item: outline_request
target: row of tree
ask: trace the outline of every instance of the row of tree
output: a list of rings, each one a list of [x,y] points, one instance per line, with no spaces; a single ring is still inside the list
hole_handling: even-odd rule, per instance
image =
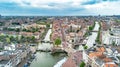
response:
[[[101,23],[99,21],[99,25],[100,25],[97,37],[95,41],[99,44],[101,44],[100,37],[101,32],[100,34],[101,30]]]
[[[31,29],[25,29],[25,28],[21,30],[25,32],[30,32],[34,33],[35,32],[39,32],[40,28],[36,27],[37,28],[34,27],[29,28]]]
[[[32,27],[29,29],[23,28],[25,29],[17,28],[5,28],[2,30],[13,31],[18,32],[22,31],[27,32],[34,32],[32,33],[36,32],[39,32],[40,28],[35,27],[37,28]]]
[[[27,42],[34,43],[36,42],[36,40],[34,36],[28,36],[30,37],[26,36],[12,36],[4,35],[0,35],[0,42],[7,43],[8,43],[8,44],[13,42],[14,43],[23,43]]]
[[[5,28],[2,29],[4,30],[11,31],[20,32],[20,28],[9,28],[5,27]]]
[[[93,30],[95,26],[95,21],[94,24],[91,26],[89,26],[89,31],[92,31]]]

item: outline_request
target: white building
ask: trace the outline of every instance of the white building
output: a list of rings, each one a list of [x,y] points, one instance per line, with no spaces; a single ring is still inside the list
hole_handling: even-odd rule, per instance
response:
[[[104,44],[108,44],[106,45],[112,44],[113,46],[113,41],[116,45],[120,45],[120,28],[118,27],[111,27],[111,30],[105,31],[102,32],[102,43]]]

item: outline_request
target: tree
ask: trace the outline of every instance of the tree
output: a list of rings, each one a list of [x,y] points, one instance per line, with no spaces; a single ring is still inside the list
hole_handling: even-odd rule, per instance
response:
[[[10,40],[10,38],[6,38],[6,42],[8,43],[12,42]]]
[[[35,36],[31,36],[30,39],[30,41],[34,43],[35,41]]]
[[[13,36],[10,36],[10,39],[12,42],[16,40],[15,39]]]
[[[23,30],[22,28],[22,31],[26,31],[25,27]]]
[[[100,29],[99,29],[97,37],[95,41],[99,44],[101,44],[100,37]]]
[[[36,32],[36,28],[32,27],[31,29],[31,33],[32,31],[33,33]]]
[[[4,27],[3,30],[7,30],[7,27]]]
[[[25,38],[22,34],[20,40],[22,42],[24,42]]]
[[[50,28],[50,24],[46,24],[47,27]]]
[[[84,46],[84,49],[87,49],[88,47],[89,46]]]
[[[17,43],[21,43],[20,42],[19,36],[15,36],[17,37],[15,38],[17,42]]]
[[[14,31],[19,32],[20,32],[20,29],[18,28]]]
[[[115,46],[116,45],[114,40],[113,42],[112,40],[112,45]]]
[[[39,28],[37,26],[36,29],[37,33],[39,30]]]
[[[80,67],[85,67],[85,63],[83,62],[81,62]]]
[[[93,30],[93,27],[91,26],[90,25],[89,30]]]
[[[35,36],[32,36],[31,39],[34,40],[35,40]]]
[[[56,44],[54,45],[58,45],[57,46],[61,44],[61,39],[59,38],[57,38],[54,43]]]
[[[0,40],[1,42],[5,42],[6,39],[4,38],[6,38],[5,35],[0,35]]]

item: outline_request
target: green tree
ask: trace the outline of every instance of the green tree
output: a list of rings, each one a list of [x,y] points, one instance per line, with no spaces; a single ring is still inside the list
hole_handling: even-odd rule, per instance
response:
[[[91,26],[90,25],[89,30],[93,30],[93,27]]]
[[[7,34],[5,37],[9,37]]]
[[[47,28],[50,28],[50,24],[46,24]]]
[[[32,42],[35,42],[35,36],[32,36],[31,39]]]
[[[17,37],[15,38],[17,42],[17,43],[21,43],[20,42],[19,36],[15,36]]]
[[[0,40],[1,42],[5,42],[6,38],[5,40],[5,35],[0,35]]]
[[[37,33],[39,30],[39,28],[37,26],[36,29]]]
[[[18,28],[14,30],[17,32],[20,32],[20,29]]]
[[[13,41],[11,42],[15,41],[15,38],[13,36],[10,36],[10,41]]]
[[[81,62],[80,67],[85,67],[85,63],[83,62]]]
[[[55,45],[57,45],[57,46],[61,44],[61,40],[62,39],[58,38],[54,41]]]
[[[89,47],[85,45],[84,48],[85,49],[87,49]]]
[[[116,45],[114,40],[113,42],[112,40],[112,45],[115,46]]]
[[[7,27],[4,27],[3,30],[7,30]]]
[[[26,31],[25,27],[23,30],[22,28],[22,31]]]
[[[20,42],[24,42],[25,38],[23,35],[21,35]]]
[[[32,31],[33,33],[36,32],[36,28],[32,27],[31,29],[31,33]]]
[[[12,42],[10,40],[10,38],[6,38],[6,42],[8,43]]]
[[[100,29],[99,29],[97,37],[95,41],[99,44],[101,44],[100,37]]]

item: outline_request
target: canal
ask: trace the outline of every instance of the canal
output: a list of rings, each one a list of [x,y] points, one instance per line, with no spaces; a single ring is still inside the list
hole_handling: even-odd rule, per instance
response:
[[[88,48],[92,47],[93,45],[94,43],[95,45],[95,41],[97,37],[98,33],[99,32],[92,32],[92,36],[91,34],[88,38],[87,44]],[[94,31],[99,31],[99,26],[100,28],[99,22],[95,22],[95,26],[93,30]]]
[[[55,66],[60,67],[61,63],[63,63],[65,61],[64,57],[65,59],[66,55],[65,53],[56,53],[53,55],[49,52],[42,52],[38,51],[38,53],[37,51],[35,55],[36,57],[32,62],[30,65],[30,67],[57,67]],[[54,44],[46,43],[40,43],[38,46],[38,50],[42,50],[51,49],[53,45]],[[50,34],[53,32],[51,31],[53,30],[49,29],[44,39],[44,41],[50,41]]]
[[[30,67],[54,67],[54,64],[55,66],[57,62],[63,59],[66,55],[67,54],[62,53],[58,53],[54,55],[53,55],[49,52],[37,52],[36,55],[36,57],[31,64]]]

